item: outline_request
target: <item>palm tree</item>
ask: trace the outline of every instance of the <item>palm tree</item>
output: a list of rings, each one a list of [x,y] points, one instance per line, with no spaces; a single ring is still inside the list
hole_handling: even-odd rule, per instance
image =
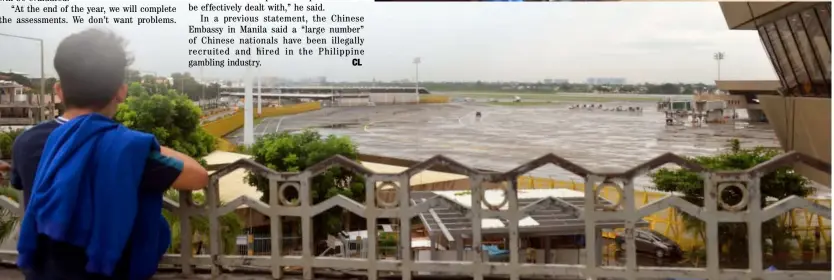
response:
[[[244,224],[241,218],[233,212],[219,217],[220,233],[221,245],[224,253],[232,253],[236,251],[236,238],[243,233]],[[204,216],[190,216],[192,235],[198,246],[191,247],[196,249],[208,248],[208,242],[202,242],[209,240],[209,224],[208,217]],[[179,216],[174,215],[169,211],[163,209],[163,215],[168,222],[172,233],[172,243],[170,249],[172,253],[180,253],[180,243],[181,237]],[[194,204],[205,204],[205,195],[202,193],[192,193]],[[174,201],[179,201],[179,192],[175,190],[170,190],[165,193],[165,197]],[[224,204],[224,201],[219,204]]]
[[[21,219],[22,218],[18,216],[9,209],[2,208],[0,211],[0,245],[13,235]],[[9,186],[0,186],[0,196],[4,196],[16,202],[20,202],[19,201],[20,192],[14,189]]]

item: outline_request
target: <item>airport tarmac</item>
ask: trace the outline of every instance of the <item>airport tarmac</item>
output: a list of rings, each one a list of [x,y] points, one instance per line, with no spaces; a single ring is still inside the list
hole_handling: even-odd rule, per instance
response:
[[[664,113],[655,111],[655,102],[610,102],[603,104],[605,108],[640,106],[644,112],[616,112],[597,110],[569,110],[570,103],[559,103],[541,106],[507,106],[467,103],[324,108],[316,112],[264,119],[255,129],[256,136],[279,131],[315,128],[325,135],[331,134],[349,136],[358,144],[360,152],[423,161],[439,153],[473,167],[499,171],[506,171],[545,154],[554,153],[595,171],[613,171],[624,170],[666,152],[689,156],[717,154],[731,138],[739,138],[744,147],[760,146],[779,147],[778,142],[771,128],[767,124],[749,125],[745,122],[697,127],[666,126]],[[530,172],[533,176],[551,177],[563,180],[581,180],[564,170],[549,166]],[[636,180],[636,186],[647,186],[651,183],[645,176]],[[240,143],[242,137],[239,130],[228,139]],[[476,111],[482,113],[480,120],[475,117]]]

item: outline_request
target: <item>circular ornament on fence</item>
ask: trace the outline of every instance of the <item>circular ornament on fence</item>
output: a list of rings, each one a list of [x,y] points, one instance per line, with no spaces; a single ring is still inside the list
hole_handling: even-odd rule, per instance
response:
[[[720,206],[725,210],[732,212],[736,212],[744,210],[747,206],[749,198],[749,193],[746,187],[742,184],[738,182],[729,182],[727,183],[720,183],[718,187],[717,200]],[[730,190],[733,188],[738,189],[741,195],[741,199],[736,203],[732,205],[725,201],[722,194],[726,191]]]
[[[595,206],[604,210],[605,211],[615,211],[619,208],[623,201],[624,193],[622,187],[618,184],[611,182],[603,182],[595,188],[594,193],[594,198]],[[608,188],[606,187],[611,187],[616,191],[618,196],[616,201],[617,202],[611,205],[606,205],[600,201],[600,195],[603,189]]]
[[[506,186],[502,186],[503,196],[503,200],[497,204],[493,204],[486,199],[486,195],[487,189],[482,189],[480,195],[482,204],[488,208],[490,210],[496,211],[499,210],[506,205],[507,205],[508,201],[508,197],[509,191],[507,186],[505,185]]]
[[[380,206],[383,208],[394,208],[398,207],[399,199],[398,197],[399,193],[399,186],[395,183],[391,181],[385,181],[375,188],[376,205]],[[381,195],[383,189],[393,189],[394,193],[394,197],[393,201],[386,201]]]
[[[298,183],[292,182],[288,182],[281,185],[278,190],[278,195],[279,201],[282,205],[289,206],[298,206],[300,203],[300,186]],[[296,201],[291,201],[287,199],[285,193],[288,188],[294,188],[299,195],[299,199],[295,200]]]

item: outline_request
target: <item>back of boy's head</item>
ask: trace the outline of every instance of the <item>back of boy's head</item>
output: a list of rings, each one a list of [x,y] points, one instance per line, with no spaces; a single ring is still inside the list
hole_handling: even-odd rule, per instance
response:
[[[67,108],[78,108],[100,110],[109,105],[124,84],[126,70],[132,61],[125,49],[125,40],[112,32],[98,29],[89,29],[73,34],[62,40],[57,49],[54,59],[54,67],[58,75],[62,94],[62,101]]]

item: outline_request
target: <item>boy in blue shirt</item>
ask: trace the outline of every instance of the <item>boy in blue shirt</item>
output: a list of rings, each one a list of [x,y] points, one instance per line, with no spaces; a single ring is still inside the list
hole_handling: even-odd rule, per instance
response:
[[[61,125],[82,127],[86,124],[72,123],[73,119],[87,119],[94,120],[112,130],[126,131],[132,135],[147,135],[155,145],[151,135],[130,131],[109,119],[114,116],[118,106],[126,97],[125,72],[131,61],[124,48],[124,39],[108,31],[90,29],[69,36],[60,43],[54,56],[54,65],[60,80],[53,88],[66,107],[64,114],[58,118],[38,124],[17,137],[12,149],[11,183],[14,187],[23,191],[23,204],[34,203],[26,208],[26,212],[41,211],[37,220],[49,219],[43,209],[32,209],[38,205],[33,194],[42,195],[48,187],[59,190],[69,183],[49,181],[54,175],[38,179],[38,175],[47,171],[42,169],[57,158],[67,154],[63,150],[57,154],[56,142],[61,140],[49,136],[54,132],[71,137],[75,131],[61,131]],[[21,229],[21,242],[26,239],[34,249],[26,252],[26,263],[20,267],[28,279],[38,280],[65,279],[137,279],[136,274],[131,274],[131,253],[138,249],[130,240],[138,238],[132,235],[128,237],[116,264],[92,269],[95,260],[89,258],[90,249],[73,242],[60,240],[38,230],[34,231]],[[207,171],[194,159],[168,148],[149,145],[150,151],[142,151],[147,155],[142,173],[135,178],[141,182],[124,182],[139,185],[132,197],[161,197],[165,191],[172,187],[180,190],[195,190],[203,188],[208,182]],[[91,173],[78,176],[87,179],[100,175],[94,174],[97,166],[118,165],[120,162],[102,162],[102,155],[93,156],[81,154],[70,156],[89,158],[87,166],[78,170],[62,170],[59,163],[56,172],[71,173]],[[89,188],[123,188],[119,185],[105,186],[87,184],[82,179],[81,190],[96,193]],[[100,209],[93,207],[93,214],[106,212],[121,211],[120,209]],[[79,211],[72,218],[87,221],[92,217],[78,217],[88,212]],[[113,161],[128,158],[114,153]],[[64,197],[51,197],[52,200],[75,199]],[[90,203],[82,197],[77,203]],[[140,217],[123,217],[131,221]],[[28,220],[28,214],[24,220],[24,229]],[[42,157],[46,148],[50,153]],[[147,215],[134,211],[135,215]]]

